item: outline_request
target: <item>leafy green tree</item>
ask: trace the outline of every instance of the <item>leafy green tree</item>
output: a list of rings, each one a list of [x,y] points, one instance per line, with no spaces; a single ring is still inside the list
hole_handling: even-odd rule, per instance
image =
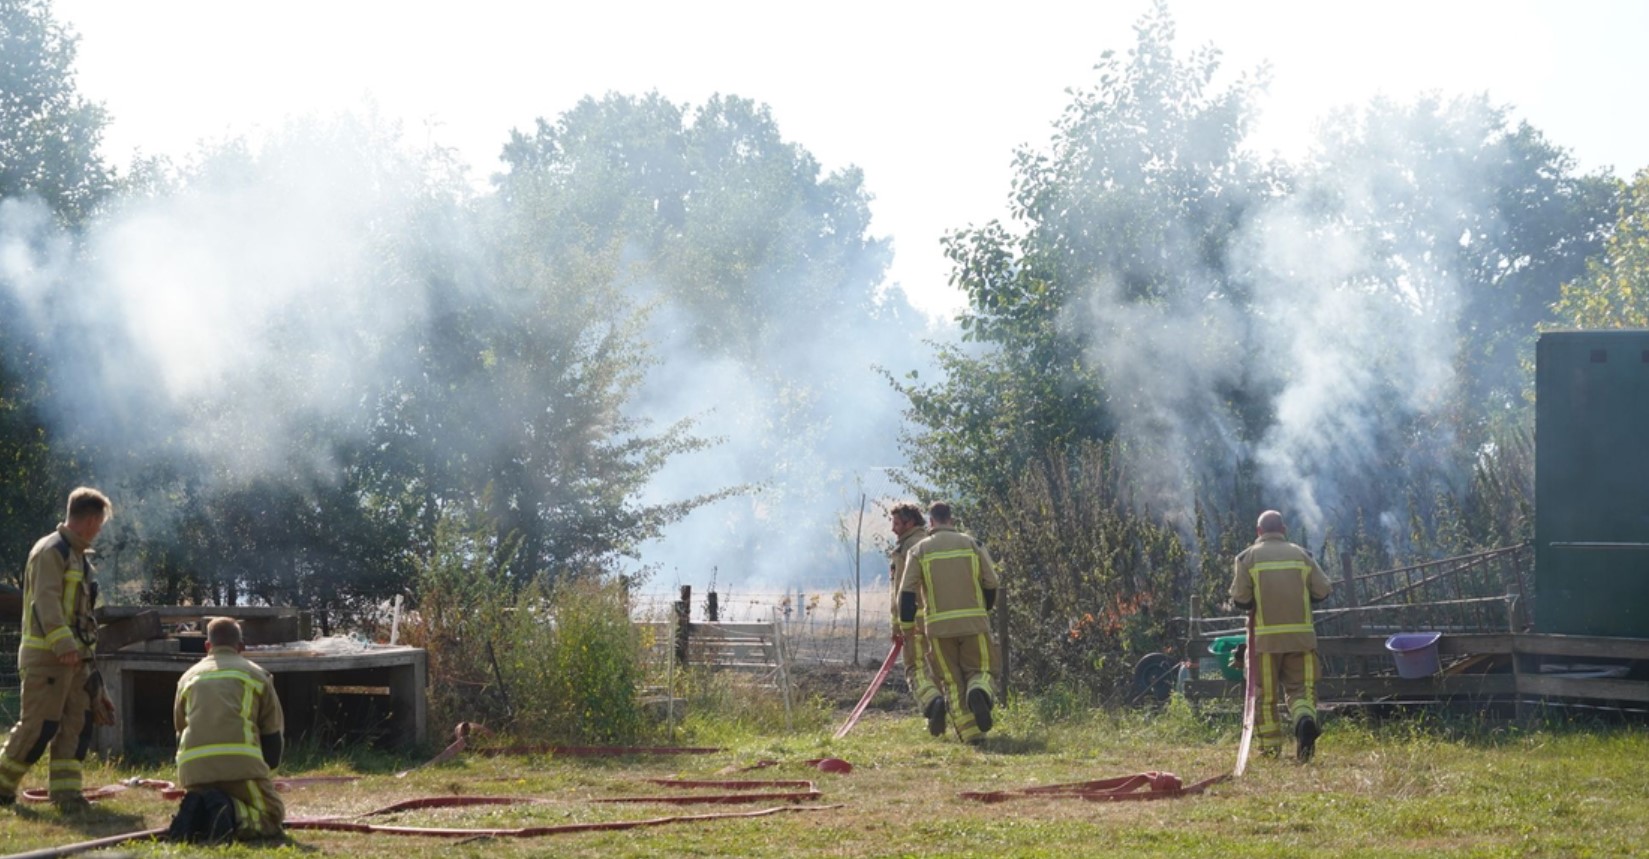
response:
[[[1649,168],[1638,172],[1629,186],[1623,186],[1617,218],[1600,254],[1587,261],[1584,274],[1562,285],[1560,296],[1552,308],[1556,326],[1582,328],[1649,328]]]
[[[1242,367],[1208,367],[1197,354],[1197,337],[1219,337],[1228,323],[1224,307],[1246,301],[1246,285],[1228,270],[1227,250],[1247,211],[1273,194],[1286,177],[1240,149],[1262,80],[1244,76],[1225,89],[1214,88],[1219,52],[1205,48],[1183,58],[1174,54],[1174,26],[1165,6],[1160,4],[1136,26],[1137,44],[1122,57],[1107,51],[1098,67],[1099,85],[1078,91],[1058,121],[1048,151],[1024,149],[1017,154],[1011,212],[1020,229],[996,222],[956,232],[946,239],[955,284],[969,296],[960,327],[977,348],[942,350],[943,380],[933,384],[910,378],[898,384],[911,403],[909,418],[918,428],[906,446],[927,481],[973,499],[1000,496],[1010,480],[1051,450],[1086,440],[1109,440],[1126,424],[1141,446],[1162,443],[1161,451],[1207,443],[1225,422],[1252,424],[1264,416],[1239,388]],[[1151,370],[1166,367],[1218,375],[1198,387],[1226,390],[1224,401],[1202,401],[1193,389],[1166,390]],[[1107,360],[1112,349],[1135,350],[1126,361]],[[1168,475],[1164,484],[1179,483],[1183,475]]]
[[[112,177],[95,152],[106,120],[101,107],[87,102],[76,92],[74,75],[76,36],[53,18],[46,0],[9,0],[0,4],[0,254],[41,258],[54,252],[38,245],[52,234],[29,200],[38,200],[60,225],[79,225],[111,188]],[[69,488],[90,478],[50,430],[41,409],[51,393],[46,374],[47,355],[30,345],[36,332],[29,330],[30,319],[12,290],[15,278],[32,276],[0,268],[0,464],[7,476],[0,484],[0,558],[7,559],[8,580],[21,576],[20,561],[36,538],[58,519]]]
[[[510,205],[530,194],[544,213],[541,240],[561,259],[610,259],[616,295],[650,311],[643,335],[661,362],[648,370],[628,413],[667,420],[697,414],[701,430],[726,441],[710,453],[684,456],[660,473],[662,482],[694,485],[712,471],[727,485],[761,485],[761,507],[772,512],[765,522],[750,512],[753,505],[726,512],[736,522],[698,529],[687,521],[659,552],[685,567],[706,568],[766,552],[783,552],[797,577],[833,576],[829,528],[774,528],[775,521],[814,522],[836,488],[849,482],[841,466],[889,463],[896,454],[898,403],[871,371],[875,363],[900,369],[925,364],[914,311],[880,287],[888,256],[887,242],[869,236],[869,198],[857,169],[826,172],[802,146],[784,139],[767,109],[747,99],[719,95],[699,106],[682,106],[652,95],[588,98],[554,120],[540,120],[532,131],[515,133],[503,156],[509,170],[495,179],[500,199]]]
[[[73,66],[78,37],[52,17],[49,0],[8,0],[0,5],[0,200],[34,194],[42,199],[65,224],[80,224],[111,189],[113,178],[96,153],[106,119],[102,106],[87,102],[76,92]]]

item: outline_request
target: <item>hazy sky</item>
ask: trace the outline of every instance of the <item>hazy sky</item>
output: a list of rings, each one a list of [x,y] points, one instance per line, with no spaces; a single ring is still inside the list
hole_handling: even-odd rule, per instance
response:
[[[894,239],[896,255],[890,277],[933,313],[957,305],[937,240],[945,231],[1003,215],[1015,145],[1046,142],[1049,125],[1067,102],[1066,87],[1091,85],[1101,51],[1128,48],[1147,2],[877,3],[844,0],[823,4],[696,2],[527,3],[480,0],[444,3],[289,0],[282,2],[55,0],[56,15],[80,32],[79,87],[112,113],[104,154],[123,166],[135,151],[185,157],[198,141],[268,129],[289,115],[360,108],[366,102],[403,121],[409,136],[457,148],[481,179],[492,172],[508,130],[563,112],[585,94],[657,90],[674,101],[701,104],[711,93],[733,93],[769,104],[785,136],[811,150],[828,168],[858,164],[875,199],[873,230]],[[1649,164],[1649,119],[1638,100],[1649,76],[1649,4],[1634,0],[1525,2],[1253,2],[1173,1],[1181,52],[1211,42],[1223,50],[1228,74],[1270,62],[1273,78],[1256,146],[1295,155],[1307,144],[1313,123],[1333,107],[1364,102],[1377,92],[1405,99],[1428,89],[1448,94],[1486,92],[1572,151],[1586,170],[1610,166],[1623,177]]]

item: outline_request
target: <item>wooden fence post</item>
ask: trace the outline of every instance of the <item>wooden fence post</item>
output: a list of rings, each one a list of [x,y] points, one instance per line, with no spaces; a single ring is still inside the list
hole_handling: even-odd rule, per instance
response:
[[[1344,593],[1344,604],[1349,609],[1347,613],[1349,631],[1352,636],[1361,636],[1363,631],[1357,582],[1354,575],[1353,560],[1353,552],[1343,550],[1340,554],[1341,583]],[[1347,662],[1355,662],[1355,672],[1359,675],[1367,675],[1368,661],[1366,657],[1347,657]]]
[[[682,585],[680,589],[680,598],[675,605],[676,622],[675,639],[675,650],[677,662],[684,666],[688,663],[688,658],[690,634],[691,585]]]
[[[1009,626],[1007,616],[1007,591],[1006,582],[1001,582],[998,587],[994,603],[995,621],[997,631],[998,655],[998,671],[997,694],[1005,704],[1008,694],[1009,662]]]

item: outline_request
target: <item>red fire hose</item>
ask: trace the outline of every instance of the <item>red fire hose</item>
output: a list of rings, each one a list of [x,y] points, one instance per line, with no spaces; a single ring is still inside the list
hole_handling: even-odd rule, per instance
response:
[[[484,755],[512,755],[545,754],[568,757],[630,756],[653,755],[696,755],[717,753],[723,749],[711,747],[659,747],[603,746],[522,745],[498,747],[483,747],[468,749],[468,739],[473,734],[490,735],[490,731],[478,723],[460,722],[454,728],[454,741],[440,753],[422,765],[395,774],[397,778],[405,777],[416,770],[448,761],[467,750]]]
[[[886,658],[869,686],[846,721],[834,734],[834,739],[842,739],[852,730],[874,696],[883,684],[900,653],[903,645],[903,638],[895,639]]]
[[[1243,776],[1251,749],[1257,713],[1257,698],[1258,694],[1257,669],[1258,660],[1255,649],[1254,615],[1250,613],[1247,620],[1245,651],[1245,690],[1243,714],[1243,728],[1236,762],[1231,775],[1235,777]]]
[[[1099,802],[1118,801],[1147,801],[1182,797],[1201,793],[1209,787],[1228,779],[1230,775],[1222,774],[1185,787],[1175,774],[1154,771],[1134,775],[1076,783],[1032,787],[1009,791],[969,791],[958,794],[963,798],[990,803],[1034,797],[1067,797]]]
[[[285,825],[287,829],[402,835],[449,838],[508,837],[524,838],[592,831],[616,831],[655,826],[726,819],[762,817],[785,812],[819,811],[843,808],[838,804],[825,806],[804,806],[790,805],[745,812],[725,812],[696,815],[671,816],[637,820],[566,824],[510,829],[471,829],[372,825],[335,819],[289,820]]]

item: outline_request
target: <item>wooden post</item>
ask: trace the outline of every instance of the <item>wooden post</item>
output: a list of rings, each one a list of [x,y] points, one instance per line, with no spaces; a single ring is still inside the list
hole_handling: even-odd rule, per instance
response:
[[[1519,651],[1519,612],[1516,604],[1519,600],[1513,595],[1508,595],[1506,606],[1508,630],[1511,643],[1511,651],[1512,671],[1514,679],[1514,720],[1520,727],[1528,725],[1529,713],[1524,701],[1522,678],[1523,658]]]
[[[1511,631],[1515,634],[1526,629],[1532,628],[1532,619],[1529,615],[1527,607],[1528,593],[1525,585],[1519,549],[1512,552],[1510,556],[1510,562],[1513,575],[1511,583],[1515,589],[1515,605],[1516,611],[1512,621],[1515,625]]]
[[[682,585],[680,589],[680,598],[675,605],[675,660],[684,666],[688,663],[690,629],[691,591],[691,585]]]
[[[1352,552],[1347,550],[1340,553],[1340,567],[1342,575],[1341,585],[1344,592],[1344,604],[1349,610],[1347,614],[1349,621],[1349,633],[1354,636],[1361,636],[1363,632],[1358,589],[1354,573]],[[1367,675],[1367,657],[1348,657],[1348,663],[1354,660],[1357,676]]]
[[[791,697],[787,661],[787,650],[778,608],[774,606],[772,612],[773,643],[779,683],[785,708],[786,730],[793,730]]]
[[[1190,675],[1193,680],[1200,679],[1199,669],[1200,655],[1193,652],[1199,639],[1198,628],[1198,617],[1200,606],[1200,597],[1192,593],[1189,603],[1186,634],[1183,649],[1182,658],[1188,662]]]
[[[706,617],[708,622],[719,622],[719,597],[717,592],[712,591],[707,594]]]
[[[997,659],[998,665],[997,671],[998,675],[995,692],[1000,700],[1006,703],[1008,694],[1008,685],[1010,664],[1009,629],[1007,609],[1007,592],[1006,581],[1001,581],[998,587],[995,599],[994,608],[998,647]]]

